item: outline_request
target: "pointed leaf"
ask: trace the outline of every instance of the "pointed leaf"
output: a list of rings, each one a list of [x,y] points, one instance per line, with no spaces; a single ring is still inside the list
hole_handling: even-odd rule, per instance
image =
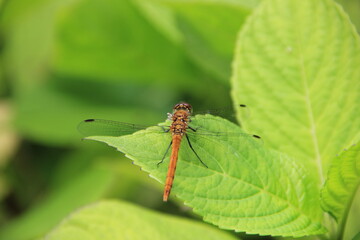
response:
[[[347,216],[350,207],[354,196],[358,187],[360,183],[360,144],[357,144],[348,149],[343,152],[336,158],[334,160],[329,170],[327,180],[321,194],[322,205],[325,211],[329,212],[332,215],[341,223]]]
[[[156,239],[160,240],[175,239],[196,239],[213,240],[218,239],[229,240],[236,239],[230,235],[207,225],[191,220],[173,217],[147,210],[128,203],[117,201],[112,201],[108,200],[87,206],[71,215],[49,234],[44,238],[47,240],[77,240],[82,239],[103,240],[126,239],[138,240]]]
[[[269,0],[262,3],[243,28],[238,39],[232,79],[233,88],[233,98],[236,104],[247,104],[251,109],[251,117],[243,116],[241,122],[246,129],[263,137],[265,143],[276,149],[294,156],[305,164],[308,170],[322,182],[327,171],[329,163],[341,149],[357,142],[355,135],[358,131],[360,124],[360,67],[360,44],[359,37],[343,10],[332,0],[314,0],[293,1]]]
[[[189,147],[185,139],[182,143],[172,193],[180,198],[206,221],[217,225],[221,228],[250,233],[267,235],[300,236],[323,233],[323,229],[320,223],[320,205],[315,188],[305,172],[290,158],[277,152],[266,150],[263,144],[242,132],[240,128],[227,120],[209,115],[196,115],[191,122],[191,126],[196,129],[201,129],[202,135],[188,134],[194,149],[208,167],[203,166]],[[155,132],[160,127],[151,127],[146,130],[140,131],[134,134],[120,137],[98,136],[89,138],[95,140],[105,142],[123,152],[144,170],[150,173],[152,177],[164,184],[167,171],[167,160],[157,168],[157,163],[161,160],[171,139],[171,133]],[[205,134],[207,130],[217,134]]]

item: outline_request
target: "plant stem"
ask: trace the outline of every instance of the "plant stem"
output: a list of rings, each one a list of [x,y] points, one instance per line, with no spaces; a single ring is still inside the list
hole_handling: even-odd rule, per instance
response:
[[[359,183],[352,195],[351,200],[351,201],[346,208],[343,215],[344,217],[340,220],[339,225],[339,227],[337,237],[337,238],[335,239],[340,240],[344,239],[345,230],[348,218],[349,218],[349,213],[352,205],[354,201],[354,199],[357,193],[358,190],[358,188],[360,193],[360,183]]]
[[[329,214],[325,212],[324,219],[324,224],[328,230],[329,232],[321,237],[323,238],[321,239],[329,239],[333,240],[335,239],[337,240],[337,236],[336,225],[337,225],[334,218]]]

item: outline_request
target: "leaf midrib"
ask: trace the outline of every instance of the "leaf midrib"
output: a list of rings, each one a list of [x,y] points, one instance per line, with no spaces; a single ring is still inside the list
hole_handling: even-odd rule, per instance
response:
[[[296,41],[298,48],[299,63],[301,74],[301,79],[303,84],[304,90],[304,99],[307,110],[310,130],[310,133],[313,147],[315,151],[315,160],[317,167],[320,183],[317,183],[321,185],[324,181],[324,178],[322,166],[322,159],[319,148],[319,142],[317,136],[317,130],[314,118],[313,108],[312,106],[311,99],[309,91],[309,87],[308,82],[309,82],[308,75],[306,70],[302,47],[299,30],[297,28],[296,31]]]

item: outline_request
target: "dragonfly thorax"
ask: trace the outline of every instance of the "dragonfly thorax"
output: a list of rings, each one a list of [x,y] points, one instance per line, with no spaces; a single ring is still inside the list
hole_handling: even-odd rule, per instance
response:
[[[189,113],[187,110],[179,110],[177,111],[171,115],[171,120],[173,121],[170,127],[170,132],[171,130],[172,134],[179,135],[184,135],[186,132],[188,125],[189,120],[190,122]]]

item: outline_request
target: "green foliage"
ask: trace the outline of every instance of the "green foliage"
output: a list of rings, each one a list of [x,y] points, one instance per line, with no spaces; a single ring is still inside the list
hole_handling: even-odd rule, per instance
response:
[[[86,83],[88,92],[82,91],[82,95],[77,96],[72,96],[67,83],[61,82],[60,86],[48,83],[26,89],[18,98],[17,112],[18,116],[16,123],[18,128],[26,137],[31,138],[39,142],[46,142],[46,144],[59,145],[79,144],[79,136],[76,132],[76,124],[84,119],[91,117],[118,119],[121,117],[126,121],[130,121],[139,117],[139,112],[142,112],[144,118],[151,122],[161,118],[157,111],[145,106],[129,107],[117,105],[132,91],[136,89],[143,94],[144,97],[151,93],[158,92],[159,99],[168,96],[160,91],[155,91],[151,88],[147,90],[119,84],[97,84],[93,82],[79,81],[78,85],[81,86]],[[103,96],[102,100],[95,101],[91,100],[91,92],[96,89],[99,97]],[[77,85],[74,82],[69,85]],[[163,108],[160,104],[159,109]],[[153,103],[150,100],[148,104]]]
[[[317,1],[308,0],[299,2],[295,1],[289,1],[269,0],[264,2],[251,17],[240,33],[237,45],[234,64],[234,72],[232,80],[233,89],[232,94],[236,104],[247,104],[251,106],[251,119],[243,115],[239,117],[244,128],[262,136],[265,142],[271,147],[296,157],[317,180],[319,185],[323,184],[331,159],[344,148],[357,142],[360,123],[359,113],[360,107],[360,67],[360,44],[359,37],[345,14],[334,2],[329,0]]]
[[[223,2],[205,1],[183,1],[168,1],[167,5],[175,12],[178,20],[179,28],[183,34],[183,44],[196,63],[221,80],[227,82],[231,74],[231,69],[230,69],[237,32],[249,14],[250,8],[240,3],[236,4]]]
[[[42,205],[34,206],[32,210],[24,215],[15,222],[4,227],[0,234],[0,239],[29,239],[35,236],[41,236],[52,228],[62,219],[72,211],[87,203],[91,202],[102,196],[112,177],[107,171],[95,170],[93,171],[87,171],[75,178],[71,186],[67,186],[57,189],[58,190],[49,196],[46,200],[42,202]],[[93,190],[82,194],[77,194],[85,187]]]
[[[72,8],[60,13],[59,26],[59,30],[55,44],[57,57],[55,63],[55,70],[62,73],[91,78],[96,78],[100,80],[118,81],[118,78],[133,79],[133,81],[146,82],[150,79],[159,83],[168,83],[170,78],[173,83],[179,82],[183,79],[192,79],[191,70],[187,68],[187,62],[184,53],[171,42],[156,31],[153,28],[139,13],[130,1],[118,1],[114,0],[105,2],[92,0],[91,1],[81,2]],[[83,36],[87,36],[85,40]]]
[[[98,157],[104,155],[104,151],[96,147],[92,150],[87,148],[69,155],[61,160],[64,160],[57,168],[50,186],[51,191],[45,196],[28,211],[20,217],[4,226],[0,232],[0,239],[9,240],[33,239],[35,237],[41,237],[53,228],[64,218],[70,213],[83,206],[108,196],[119,197],[126,199],[131,198],[132,195],[138,197],[147,199],[146,202],[137,200],[133,201],[147,206],[151,206],[152,198],[146,194],[146,188],[140,186],[148,182],[148,178],[142,172],[118,158],[113,158]],[[95,156],[95,157],[89,165],[89,159]],[[144,191],[140,195],[139,191]]]
[[[51,229],[62,219],[77,208],[101,198],[108,190],[110,185],[114,179],[114,173],[102,167],[96,166],[86,169],[82,169],[82,172],[75,175],[71,176],[71,181],[66,182],[62,181],[60,185],[53,186],[52,191],[45,198],[41,200],[39,204],[35,204],[31,209],[19,218],[12,222],[5,225],[0,233],[0,239],[10,239],[14,240],[29,239],[42,236]],[[80,160],[80,155],[76,155],[76,160]],[[84,187],[86,189],[91,189],[91,191],[83,191]]]
[[[331,0],[282,1],[278,0],[148,0],[99,1],[62,0],[0,1],[0,93],[7,99],[0,99],[0,105],[9,106],[9,110],[1,113],[12,136],[0,134],[0,145],[6,150],[0,162],[0,240],[42,239],[48,231],[58,225],[47,237],[80,240],[82,236],[114,239],[111,234],[124,238],[149,238],[234,239],[223,232],[193,221],[181,220],[177,215],[192,215],[178,206],[184,202],[206,221],[225,229],[263,235],[305,237],[301,239],[358,239],[360,204],[358,156],[360,127],[360,43],[358,34],[360,14],[358,0],[336,0],[344,9]],[[89,117],[152,125],[163,120],[173,104],[181,100],[188,101],[197,109],[203,110],[245,103],[250,109],[236,113],[243,129],[222,119],[211,116],[196,116],[191,124],[199,127],[197,137],[189,131],[189,136],[196,151],[209,168],[204,167],[183,140],[172,195],[171,201],[165,204],[161,200],[162,185],[148,179],[147,172],[161,183],[165,180],[168,158],[157,168],[170,140],[170,133],[159,133],[159,127],[153,127],[125,137],[93,136],[97,141],[104,141],[122,151],[144,170],[130,164],[115,151],[111,152],[104,144],[80,141],[81,135],[75,132],[77,123]],[[105,198],[118,198],[175,215],[170,218],[122,202],[104,201],[76,211],[80,207]],[[241,234],[243,239],[263,239],[263,237]],[[253,139],[243,132],[260,135],[262,140]],[[205,135],[204,130],[227,133]]]
[[[5,31],[11,44],[5,50],[6,67],[12,74],[11,84],[15,92],[14,99],[17,113],[16,124],[20,132],[27,137],[43,144],[58,145],[68,145],[78,141],[74,129],[74,124],[85,118],[92,117],[132,121],[142,115],[143,123],[154,123],[162,120],[165,112],[175,102],[182,98],[183,89],[190,90],[190,98],[205,98],[209,92],[222,98],[209,101],[213,103],[229,104],[228,89],[224,85],[209,84],[206,92],[198,91],[203,88],[202,80],[204,77],[202,71],[193,66],[182,49],[157,31],[140,13],[135,4],[130,1],[114,1],[109,6],[109,2],[97,1],[79,1],[75,0],[59,1],[39,1],[30,6],[25,2],[18,0],[9,3],[3,18]]]
[[[357,31],[360,32],[360,18],[359,11],[358,11],[360,7],[360,1],[354,0],[336,0],[336,2],[340,3],[346,12],[349,16],[353,24],[357,27]]]
[[[173,217],[147,210],[125,202],[106,200],[90,205],[78,211],[66,219],[52,232],[47,235],[45,239],[52,240],[72,240],[85,239],[102,240],[125,239],[144,240],[149,239],[156,239],[160,240],[164,239],[196,239],[213,240],[217,239],[230,240],[235,238],[212,227],[195,221]],[[105,222],[106,228],[103,227]]]
[[[355,240],[360,240],[360,232],[352,239]]]
[[[360,183],[360,145],[357,144],[342,152],[338,157],[333,160],[332,164],[328,173],[327,180],[323,189],[321,193],[321,199],[324,210],[332,214],[336,219],[341,226],[345,224],[349,211],[351,205],[357,189]]]
[[[259,1],[188,1],[166,0],[135,0],[146,15],[158,28],[162,32],[176,43],[182,44],[189,55],[195,63],[218,79],[227,83],[231,73],[230,67],[234,49],[236,36],[238,31],[241,27],[249,13],[253,10]]]
[[[302,236],[324,232],[320,219],[320,207],[316,193],[316,188],[303,170],[290,158],[277,152],[266,150],[263,145],[250,136],[244,134],[237,125],[218,117],[197,115],[192,119],[191,126],[196,129],[201,126],[201,130],[225,133],[226,136],[199,135],[189,136],[193,147],[206,163],[208,168],[204,167],[189,148],[186,142],[182,143],[173,192],[205,220],[217,225],[221,228],[265,235]],[[149,172],[152,177],[164,183],[167,170],[167,163],[157,167],[157,163],[162,159],[165,150],[171,138],[169,134],[164,134],[160,127],[153,127],[135,134],[118,137],[100,136],[87,138],[107,143],[123,152],[145,171]]]
[[[96,1],[81,4],[74,0],[37,3],[30,7],[15,1],[9,4],[9,9],[5,17],[5,29],[9,28],[9,38],[13,39],[12,44],[6,49],[7,65],[8,69],[14,72],[12,84],[17,94],[15,95],[17,115],[16,124],[18,128],[26,137],[46,144],[59,145],[73,144],[79,138],[74,132],[74,124],[90,116],[114,119],[122,117],[124,121],[131,121],[138,116],[138,112],[142,112],[149,122],[160,121],[156,117],[165,111],[168,104],[173,102],[174,93],[171,87],[160,85],[165,80],[172,79],[175,84],[180,78],[192,80],[188,70],[183,68],[187,65],[178,49],[171,48],[171,44],[146,23],[126,1],[121,1],[120,6],[112,11],[124,10],[126,14],[106,14],[107,3]],[[145,59],[142,54],[155,54],[158,50],[161,39],[161,48],[167,47],[172,50],[164,52],[165,56],[150,60],[149,71],[139,71],[139,62]],[[120,21],[124,24],[118,32],[105,35],[102,31],[107,31],[101,24],[107,24],[99,21],[96,29],[90,20],[94,12],[98,14],[96,20],[100,19],[113,23],[107,27],[116,26]],[[118,39],[126,39],[133,45],[133,49],[148,42],[145,46],[151,53],[139,50],[137,55],[126,45],[119,43]],[[142,42],[129,39],[127,33],[133,29],[135,22],[140,36],[132,36]],[[139,84],[155,80],[159,80],[157,84],[145,88]],[[48,66],[49,58],[53,58],[51,72],[44,71]],[[77,40],[80,34],[80,38],[87,39],[88,43],[81,45]],[[140,95],[137,100],[128,101],[136,95]],[[135,61],[129,59],[129,54],[134,54]],[[20,23],[14,16],[19,16],[23,19]],[[169,69],[169,73],[165,74],[162,68]],[[34,28],[37,32],[33,34],[29,34]],[[170,77],[170,72],[179,78]],[[148,102],[148,106],[139,104]],[[57,28],[56,35],[52,29]],[[183,69],[176,73],[175,69]],[[152,42],[145,41],[148,37]],[[96,36],[103,36],[99,40]],[[126,63],[134,66],[124,65]]]

